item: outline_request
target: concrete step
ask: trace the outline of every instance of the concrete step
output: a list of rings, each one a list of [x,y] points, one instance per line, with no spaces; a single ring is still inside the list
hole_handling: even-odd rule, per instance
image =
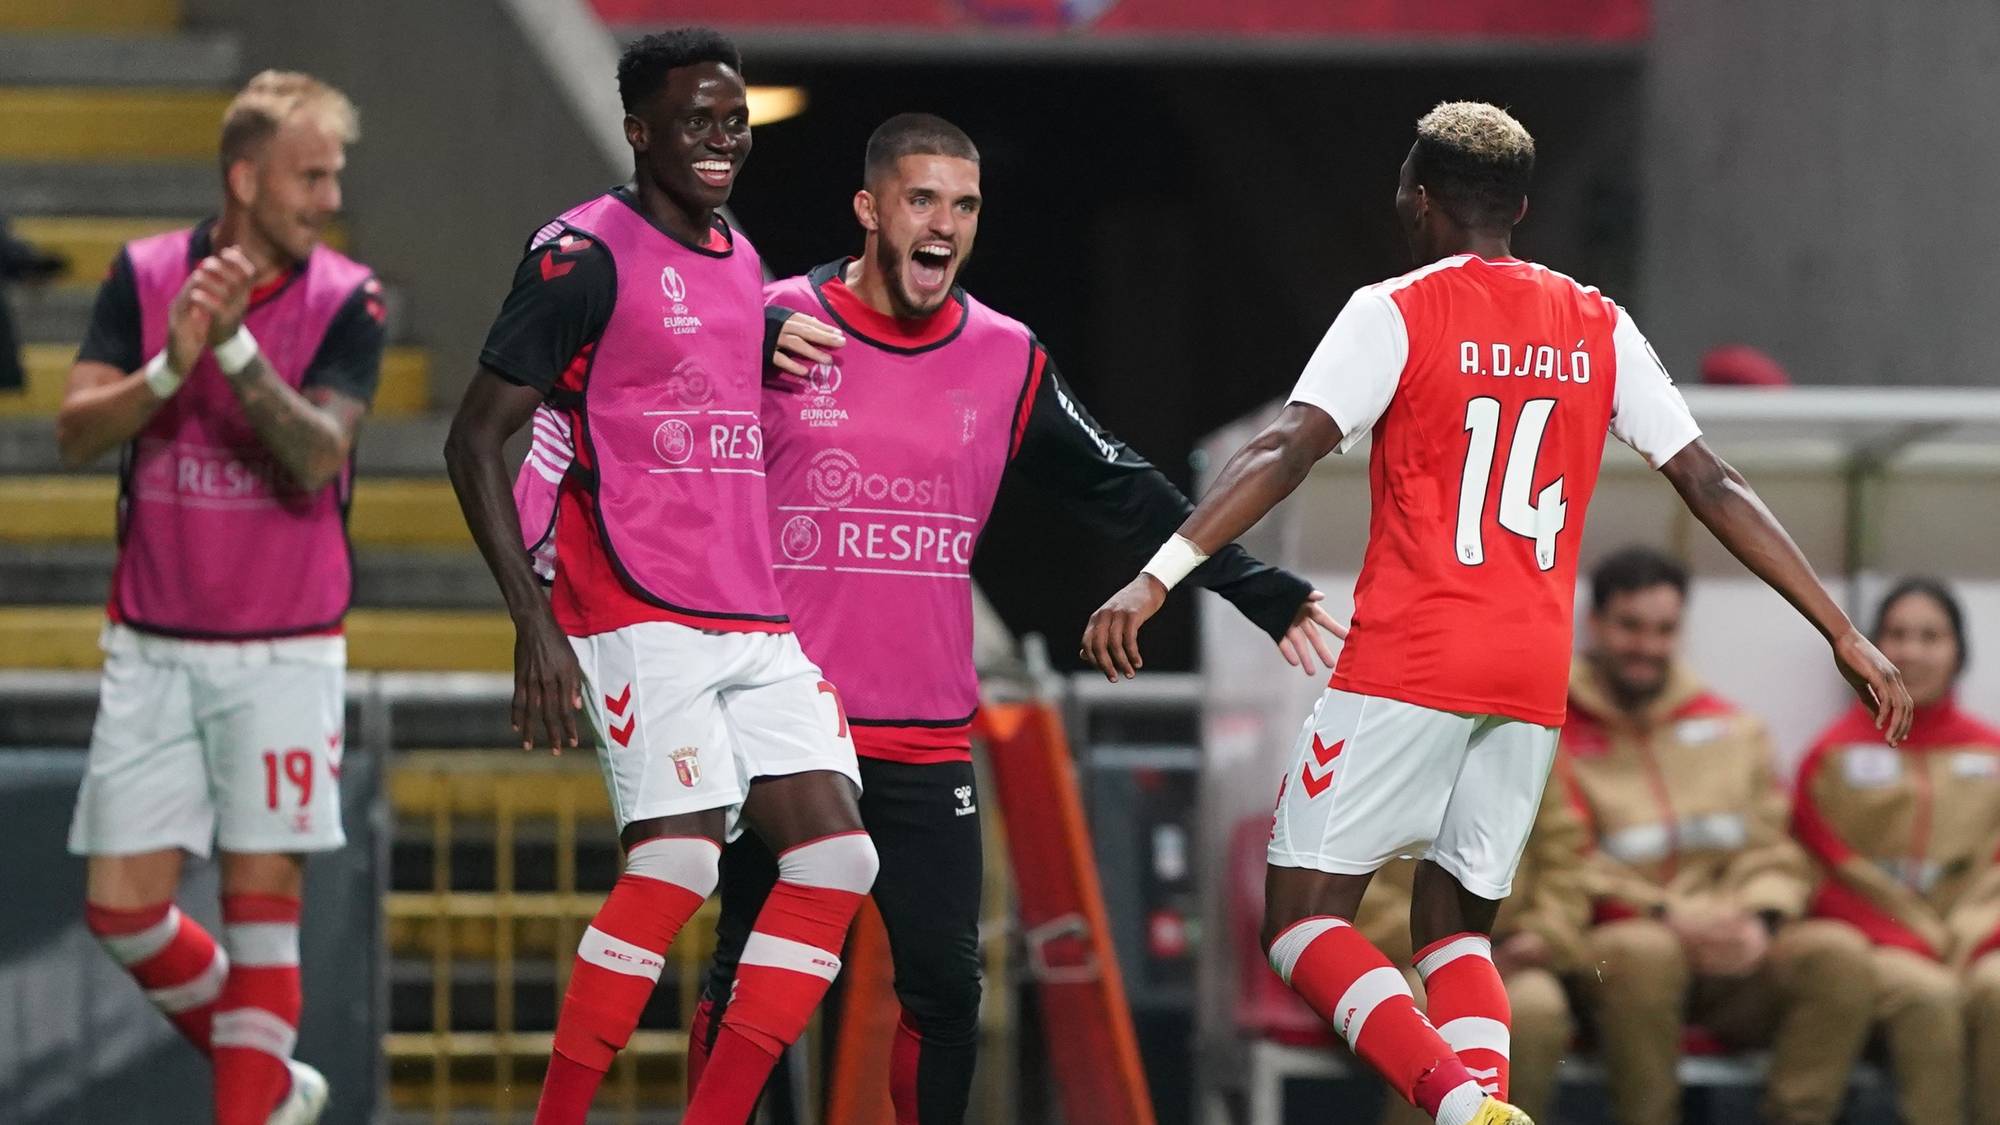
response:
[[[63,254],[70,259],[67,271],[52,282],[57,286],[94,287],[106,276],[112,262],[126,243],[158,233],[190,227],[199,220],[191,217],[67,215],[27,216],[11,223],[17,237],[41,248]],[[335,249],[344,249],[348,241],[345,227],[337,222],[325,230],[325,242]]]
[[[396,609],[504,610],[504,604],[481,558],[473,550],[357,549],[354,602],[357,608]],[[117,552],[111,544],[58,544],[0,544],[0,588],[7,603],[29,605],[103,606]]]
[[[13,218],[81,213],[120,216],[207,213],[220,205],[219,173],[213,160],[201,163],[109,164],[87,163],[24,163],[0,164],[0,213]]]
[[[48,162],[105,161],[175,161],[189,163],[213,160],[222,116],[231,97],[230,93],[168,88],[120,88],[15,86],[0,88],[0,159]]]
[[[0,0],[0,28],[7,31],[125,33],[170,31],[179,28],[183,16],[181,0],[11,0]]]
[[[4,286],[4,295],[11,301],[17,333],[24,342],[66,344],[73,348],[87,330],[100,276],[85,284],[55,285],[40,287]],[[406,343],[410,341],[412,318],[406,293],[392,285],[385,285],[386,325],[391,342]]]
[[[364,481],[374,478],[416,477],[442,479],[444,472],[442,450],[449,423],[448,416],[435,413],[371,418],[364,422],[357,445],[358,470]],[[0,477],[63,473],[56,447],[52,423],[47,417],[0,417]],[[80,473],[108,476],[116,471],[117,456],[107,455]]]
[[[0,476],[0,543],[25,544],[110,543],[115,535],[117,482],[111,475]],[[357,546],[448,548],[470,548],[471,540],[448,482],[443,479],[361,477],[349,517],[350,535]]]
[[[423,611],[369,609],[350,612],[346,624],[350,668],[358,670],[507,672],[512,670],[513,628],[505,613],[465,611]],[[90,669],[102,666],[98,640],[104,619],[102,608],[91,606],[0,606],[0,669]]]
[[[242,62],[239,40],[231,34],[25,34],[0,32],[0,85],[147,86],[216,89],[233,87],[241,74]]]
[[[20,350],[26,377],[25,386],[20,394],[0,394],[0,417],[21,416],[53,417],[61,403],[77,348],[67,344],[28,344]],[[376,417],[406,416],[429,409],[429,353],[421,348],[401,346],[388,348],[384,355],[380,381],[371,414]]]

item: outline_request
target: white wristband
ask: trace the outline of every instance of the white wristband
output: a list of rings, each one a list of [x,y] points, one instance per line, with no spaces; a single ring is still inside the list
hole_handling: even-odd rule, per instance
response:
[[[1176,533],[1168,539],[1142,569],[1142,573],[1150,574],[1170,590],[1210,557],[1190,540]]]
[[[142,378],[151,391],[162,401],[173,396],[184,382],[184,376],[173,370],[169,362],[167,351],[163,348],[141,370]]]
[[[228,340],[214,346],[212,351],[217,363],[226,374],[232,376],[240,374],[259,354],[257,341],[245,325],[240,327]]]

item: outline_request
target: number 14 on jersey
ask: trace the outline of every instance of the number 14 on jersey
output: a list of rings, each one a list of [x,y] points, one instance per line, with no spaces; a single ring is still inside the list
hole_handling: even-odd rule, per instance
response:
[[[1557,404],[1555,399],[1534,399],[1524,403],[1517,418],[1501,485],[1497,523],[1504,530],[1533,541],[1537,566],[1544,571],[1554,568],[1557,537],[1566,524],[1566,504],[1563,498],[1564,477],[1557,477],[1530,500],[1536,466],[1548,421]],[[1458,562],[1469,567],[1484,564],[1486,556],[1484,533],[1488,490],[1502,421],[1502,404],[1497,398],[1481,396],[1468,401],[1464,429],[1470,437],[1458,501],[1455,544]]]

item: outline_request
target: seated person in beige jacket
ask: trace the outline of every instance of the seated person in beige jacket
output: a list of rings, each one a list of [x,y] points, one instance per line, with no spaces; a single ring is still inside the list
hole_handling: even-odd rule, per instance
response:
[[[1594,570],[1585,649],[1573,670],[1568,724],[1563,734],[1561,775],[1596,844],[1587,866],[1596,924],[1587,935],[1589,964],[1578,977],[1621,1125],[1670,1125],[1682,1119],[1676,1069],[1687,1024],[1724,1049],[1768,1048],[1772,1054],[1763,1118],[1777,1125],[1833,1122],[1867,1033],[1873,986],[1866,942],[1851,928],[1820,920],[1800,921],[1810,885],[1810,863],[1786,832],[1787,797],[1776,780],[1769,739],[1759,720],[1708,691],[1676,660],[1688,579],[1678,562],[1650,550],[1634,548],[1611,555]]]

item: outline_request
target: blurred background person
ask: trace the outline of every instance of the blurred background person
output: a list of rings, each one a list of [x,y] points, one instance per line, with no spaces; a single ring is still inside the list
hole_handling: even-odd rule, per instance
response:
[[[4,217],[0,217],[0,285],[25,284],[45,284],[62,273],[68,264],[67,258],[60,254],[40,248],[15,236]],[[21,391],[25,384],[25,374],[20,355],[20,342],[4,292],[0,292],[0,394]]]
[[[1593,571],[1586,646],[1572,670],[1569,722],[1561,742],[1569,787],[1595,841],[1587,872],[1598,924],[1589,932],[1582,991],[1606,1068],[1617,1119],[1625,1125],[1669,1125],[1682,1119],[1676,1067],[1689,1021],[1727,1050],[1769,1046],[1773,1054],[1765,1098],[1765,1119],[1780,1123],[1831,1122],[1839,1111],[1852,1067],[1864,1044],[1871,998],[1866,943],[1838,924],[1799,920],[1809,891],[1809,865],[1785,832],[1786,797],[1774,777],[1771,743],[1760,720],[1708,691],[1677,657],[1689,578],[1680,563],[1652,549],[1633,547],[1604,558]]]
[[[1931,578],[1901,580],[1881,602],[1873,635],[1901,669],[1918,708],[1910,736],[1900,748],[1888,747],[1870,720],[1855,710],[1843,715],[1817,740],[1800,768],[1793,828],[1825,876],[1812,901],[1812,914],[1853,927],[1874,946],[1879,1018],[1906,1122],[1956,1121],[1962,1113],[1969,1025],[1973,1119],[1983,1125],[2000,1122],[2000,848],[2000,730],[1963,710],[1953,692],[1969,653],[1961,606],[1949,588]]]
[[[1511,1101],[1537,1122],[1544,1122],[1554,1099],[1558,1066],[1574,1035],[1574,1023],[1561,976],[1582,967],[1589,903],[1583,863],[1589,836],[1562,786],[1547,786],[1510,896],[1501,904],[1491,941],[1492,959],[1502,978],[1511,1010]],[[1420,1004],[1425,1001],[1420,964],[1414,962],[1409,923],[1415,861],[1403,858],[1380,870],[1371,882],[1354,924],[1403,970]],[[1383,1116],[1383,1125],[1429,1121],[1419,1110],[1391,1094]],[[1488,1082],[1492,1076],[1475,1072],[1474,1077]]]
[[[1706,385],[1772,389],[1792,386],[1792,380],[1783,366],[1766,352],[1748,344],[1724,344],[1712,348],[1702,355],[1699,368],[1701,382]]]
[[[70,829],[69,851],[88,857],[86,924],[165,1016],[211,1061],[217,1125],[316,1122],[329,1097],[325,1079],[292,1056],[302,1004],[299,939],[305,856],[345,844],[338,792],[345,733],[345,617],[353,595],[353,560],[347,530],[355,436],[378,383],[384,345],[378,283],[370,269],[322,244],[323,232],[342,207],[340,176],[359,127],[347,96],[307,74],[269,70],[253,77],[224,112],[219,145],[223,192],[219,217],[125,244],[100,288],[54,429],[64,462],[79,466],[122,446],[119,555],[101,639],[105,667],[87,767]],[[222,943],[174,906],[187,854],[206,857],[221,849]]]

